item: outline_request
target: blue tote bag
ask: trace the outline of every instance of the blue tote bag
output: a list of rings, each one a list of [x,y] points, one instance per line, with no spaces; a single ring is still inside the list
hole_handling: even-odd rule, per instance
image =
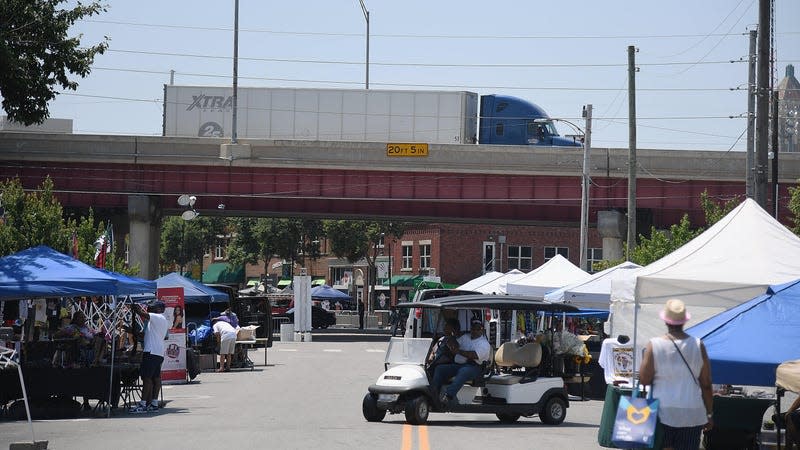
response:
[[[646,398],[641,398],[634,396],[624,396],[620,397],[611,440],[614,446],[618,448],[652,448],[656,434],[659,400],[652,398],[652,393]]]

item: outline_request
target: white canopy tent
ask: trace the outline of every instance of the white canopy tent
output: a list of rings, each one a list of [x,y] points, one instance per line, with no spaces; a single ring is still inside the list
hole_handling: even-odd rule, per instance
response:
[[[676,297],[684,301],[692,317],[688,327],[764,293],[768,286],[796,280],[800,275],[800,238],[769,215],[753,199],[747,199],[722,219],[693,240],[666,256],[611,283],[611,334],[626,334],[632,337],[638,348],[643,348],[649,338],[665,333],[665,327],[658,314],[666,300]]]
[[[627,261],[594,274],[590,278],[563,287],[545,294],[544,299],[551,302],[564,302],[573,304],[580,307],[593,308],[608,309],[610,305],[610,301],[611,285],[612,279],[628,276],[631,271],[642,267],[637,264]]]
[[[557,255],[524,276],[508,281],[503,291],[510,295],[519,295],[530,296],[542,299],[546,293],[569,284],[585,281],[591,277],[591,275],[582,270],[560,254]]]
[[[507,282],[525,276],[525,273],[516,269],[514,269],[497,278],[482,285],[474,287],[472,290],[485,294],[505,294],[505,286]]]
[[[457,287],[457,289],[462,290],[474,290],[479,287],[495,280],[505,275],[502,272],[490,271]]]

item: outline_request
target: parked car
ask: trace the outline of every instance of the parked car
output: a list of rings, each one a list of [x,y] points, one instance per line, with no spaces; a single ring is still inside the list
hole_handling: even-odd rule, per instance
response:
[[[325,329],[336,323],[336,318],[334,313],[326,310],[318,306],[312,305],[312,329]],[[275,315],[272,317],[287,317],[291,323],[294,323],[294,308],[292,308],[280,315]]]

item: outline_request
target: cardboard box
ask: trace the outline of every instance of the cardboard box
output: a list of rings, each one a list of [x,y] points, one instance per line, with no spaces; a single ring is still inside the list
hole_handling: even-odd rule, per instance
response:
[[[256,339],[256,334],[255,336],[256,329],[260,326],[254,325],[244,327],[240,328],[237,332],[237,341],[251,341]]]

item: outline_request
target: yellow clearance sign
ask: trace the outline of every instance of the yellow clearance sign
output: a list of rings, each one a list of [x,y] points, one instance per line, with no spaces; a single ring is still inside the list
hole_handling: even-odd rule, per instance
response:
[[[386,149],[388,157],[427,157],[429,153],[429,147],[427,143],[388,143]]]

